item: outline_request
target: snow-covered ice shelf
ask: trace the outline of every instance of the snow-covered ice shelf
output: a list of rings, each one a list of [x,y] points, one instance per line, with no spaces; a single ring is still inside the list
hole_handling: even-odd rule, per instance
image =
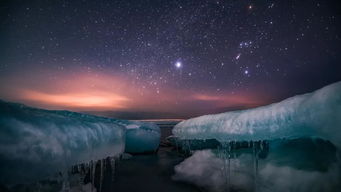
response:
[[[315,137],[319,137],[330,141],[340,147],[341,145],[341,82],[337,82],[311,93],[295,96],[274,104],[247,110],[234,111],[213,115],[207,115],[190,119],[177,124],[173,130],[173,134],[176,138],[189,140],[196,139],[216,139],[219,141],[247,141],[268,140],[282,138]]]
[[[0,183],[4,184],[19,183],[25,183],[43,178],[46,178],[52,174],[66,169],[73,165],[102,159],[108,157],[118,156],[124,152],[147,152],[156,151],[159,145],[160,135],[160,131],[158,127],[151,123],[112,119],[67,111],[62,111],[46,110],[29,107],[21,104],[11,103],[0,100]]]
[[[179,181],[189,182],[212,191],[295,191],[299,192],[318,191],[339,191],[340,187],[341,169],[340,153],[341,141],[341,81],[330,85],[311,93],[295,96],[278,103],[252,109],[228,112],[215,115],[207,115],[187,120],[177,124],[173,130],[173,135],[167,139],[191,156],[175,167],[175,174],[172,178]]]

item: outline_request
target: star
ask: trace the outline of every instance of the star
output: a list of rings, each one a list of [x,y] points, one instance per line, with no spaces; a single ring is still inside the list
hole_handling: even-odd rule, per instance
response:
[[[175,67],[177,68],[181,68],[182,67],[182,63],[179,61],[175,63]]]
[[[90,96],[114,91],[130,100],[127,110],[134,110],[140,106],[152,105],[151,110],[176,110],[169,103],[177,102],[180,106],[193,99],[192,95],[205,94],[213,96],[212,91],[220,95],[233,92],[238,96],[244,88],[250,92],[249,97],[260,103],[267,103],[255,96],[260,90],[252,87],[263,86],[263,82],[275,92],[270,96],[276,100],[286,97],[299,91],[303,93],[326,83],[341,80],[339,63],[341,62],[340,47],[341,38],[338,33],[339,29],[338,22],[341,18],[336,9],[329,9],[338,5],[337,1],[305,1],[299,4],[293,4],[289,1],[251,1],[193,0],[173,2],[168,0],[161,3],[154,2],[130,1],[123,4],[115,1],[101,2],[96,6],[86,1],[76,0],[75,4],[62,1],[55,3],[34,3],[19,5],[6,1],[1,9],[6,21],[5,30],[0,34],[6,39],[10,39],[8,49],[10,56],[0,58],[0,98],[15,95],[11,100],[22,100],[25,94],[7,93],[6,86],[17,85],[20,90],[26,89],[50,93],[54,87],[58,85],[58,92],[74,92],[79,91]],[[186,92],[189,100],[172,93],[173,91]],[[291,81],[298,81],[303,75],[308,85],[302,82],[291,86]],[[15,77],[25,74],[19,86]],[[76,82],[85,87],[69,90],[72,86],[76,86]],[[117,84],[131,88],[131,90],[116,88]],[[283,7],[293,7],[290,13],[283,11]],[[283,87],[277,85],[287,85],[288,90],[276,92]],[[196,102],[192,102],[188,106],[196,111]],[[75,81],[71,86],[63,83],[70,79]],[[136,99],[135,95],[144,95],[144,99]],[[50,107],[62,108],[67,106],[56,106],[52,103]],[[37,27],[41,30],[38,37],[35,30]],[[162,107],[152,104],[161,101]],[[63,15],[57,13],[58,9],[63,9]],[[110,83],[99,84],[110,80]],[[31,73],[24,73],[29,69]],[[14,37],[11,31],[15,31]]]

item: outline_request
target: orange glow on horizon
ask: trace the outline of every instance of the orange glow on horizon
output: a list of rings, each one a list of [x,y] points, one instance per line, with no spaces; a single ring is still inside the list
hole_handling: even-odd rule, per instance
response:
[[[31,91],[25,91],[23,92],[25,99],[39,102],[55,106],[63,106],[79,108],[99,108],[104,109],[102,108],[117,109],[126,108],[125,103],[131,99],[129,99],[123,96],[108,93],[104,94],[75,94],[77,93],[71,94],[51,94],[39,92]]]
[[[195,91],[186,89],[180,89],[167,85],[160,86],[157,92],[153,86],[147,86],[149,81],[140,79],[138,82],[132,82],[131,77],[114,74],[101,73],[91,74],[84,73],[72,74],[60,74],[58,80],[46,78],[44,72],[34,77],[22,75],[22,78],[6,79],[6,84],[2,84],[0,97],[14,102],[21,102],[28,105],[50,109],[87,110],[106,110],[145,111],[164,112],[179,113],[184,112],[188,113],[202,111],[211,111],[218,108],[241,106],[248,108],[261,105],[267,103],[265,98],[251,92],[237,92],[234,94],[219,92],[220,93],[211,92],[207,88],[207,93],[200,92],[200,94]]]
[[[223,105],[227,106],[232,105],[242,104],[246,106],[251,106],[249,107],[257,106],[263,104],[262,100],[260,99],[256,96],[251,96],[246,94],[232,95],[218,95],[200,94],[197,94],[193,95],[193,97],[194,99],[203,101],[208,102],[215,102],[219,104],[219,105]]]

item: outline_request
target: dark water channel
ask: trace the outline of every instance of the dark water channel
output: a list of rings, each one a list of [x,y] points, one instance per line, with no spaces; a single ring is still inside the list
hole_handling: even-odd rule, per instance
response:
[[[143,191],[154,192],[192,192],[199,191],[199,189],[192,185],[185,183],[173,181],[171,177],[174,173],[174,166],[178,164],[185,158],[170,146],[165,145],[165,138],[171,134],[171,130],[175,124],[168,124],[166,125],[161,125],[161,144],[159,149],[156,154],[151,154],[135,155],[128,159],[123,160],[119,162],[115,171],[116,176],[112,187],[115,189],[112,191],[127,192],[139,192]],[[104,188],[103,191],[107,191]]]

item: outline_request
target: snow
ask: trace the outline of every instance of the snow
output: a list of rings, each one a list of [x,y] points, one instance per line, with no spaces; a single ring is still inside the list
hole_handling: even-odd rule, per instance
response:
[[[132,124],[128,125],[127,124],[126,129],[137,129],[141,126],[133,124]]]
[[[268,140],[280,138],[318,137],[328,140],[339,147],[341,146],[341,82],[337,82],[311,93],[295,96],[274,104],[247,110],[234,111],[213,115],[207,115],[190,119],[177,124],[173,130],[173,134],[176,138],[189,140],[198,139],[216,139],[220,141],[245,141]]]
[[[65,170],[72,165],[94,161],[109,157],[119,156],[125,151],[131,152],[156,151],[159,145],[160,131],[156,125],[150,123],[121,120],[107,118],[66,111],[58,111],[38,109],[19,104],[0,101],[0,184],[25,183],[48,177],[57,172]]]

